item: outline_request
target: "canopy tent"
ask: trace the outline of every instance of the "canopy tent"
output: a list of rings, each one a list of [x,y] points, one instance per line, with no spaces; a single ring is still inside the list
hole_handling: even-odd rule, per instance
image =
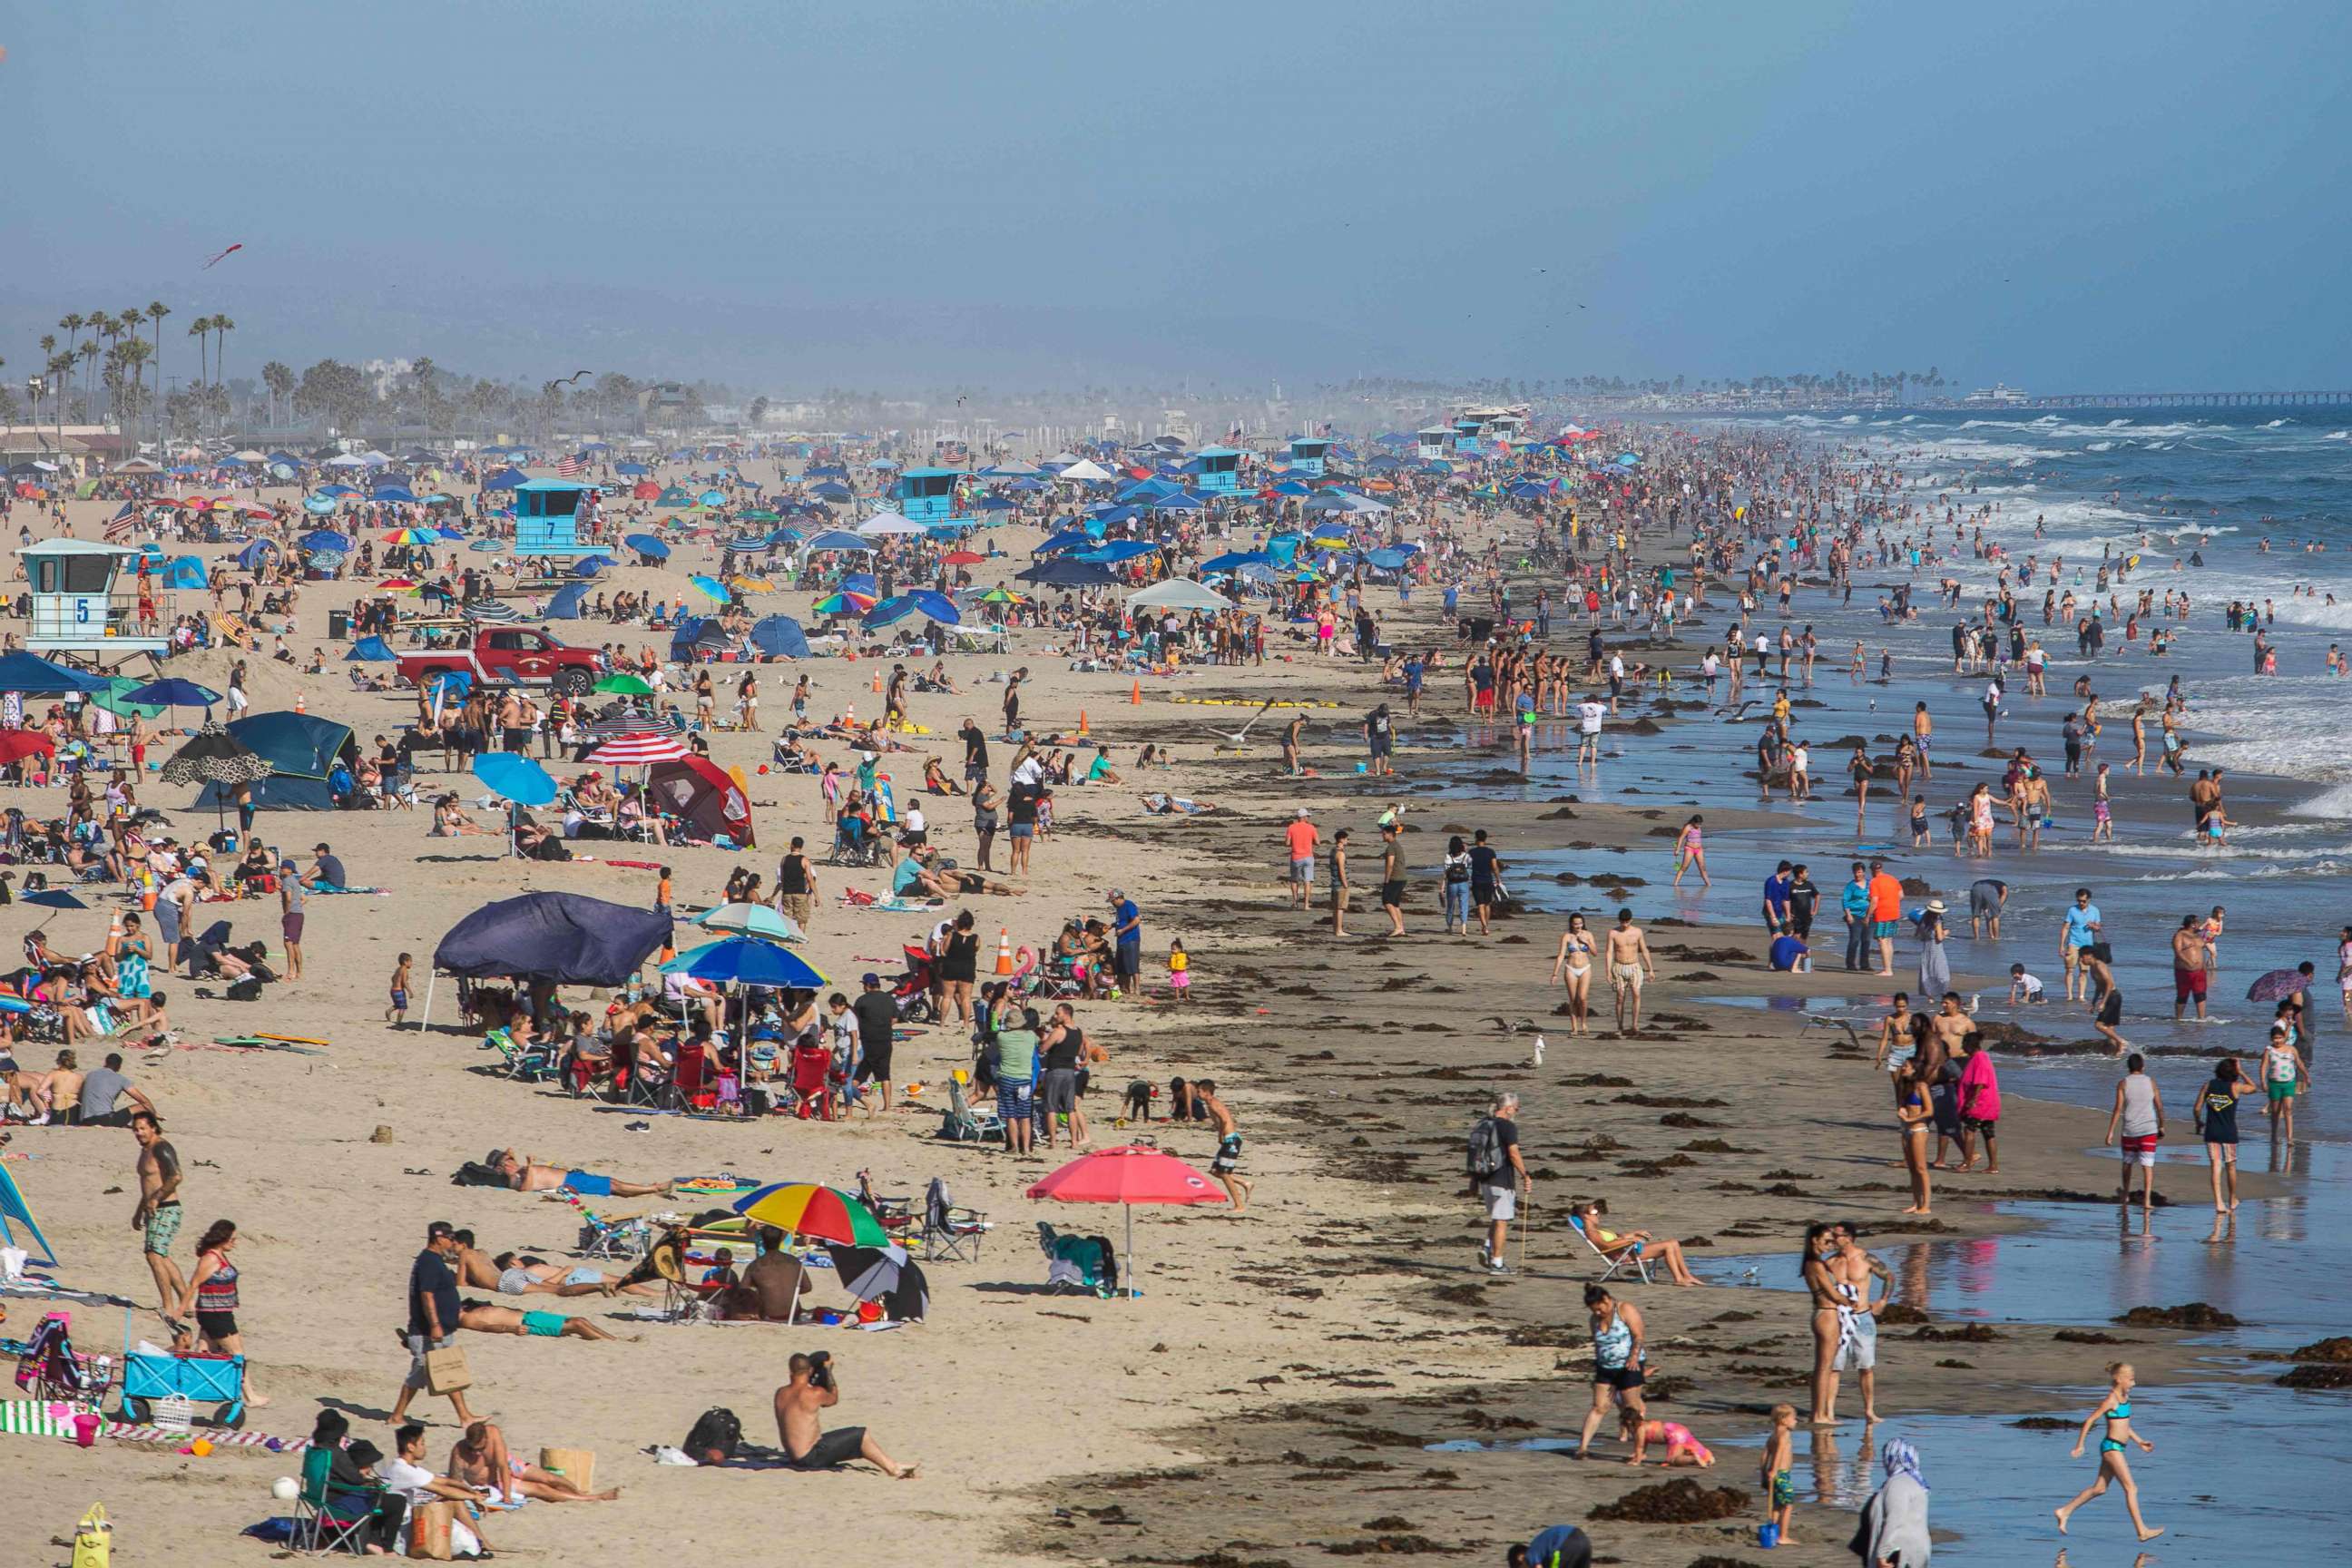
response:
[[[484,491],[518,489],[529,481],[529,475],[520,468],[509,466],[501,469],[483,481],[482,488]]]
[[[1190,609],[1217,611],[1232,608],[1231,602],[1214,591],[1192,579],[1171,578],[1132,595],[1126,600],[1129,609]]]
[[[271,763],[271,775],[252,784],[254,804],[268,809],[331,810],[335,804],[328,781],[341,753],[353,742],[351,728],[318,717],[289,711],[272,711],[234,721],[225,727],[229,736]],[[222,805],[233,798],[235,786],[216,782],[206,784],[190,808],[208,805]]]
[[[20,649],[0,654],[0,692],[16,692],[28,697],[94,692],[110,689],[105,679],[83,673]]]
[[[818,533],[803,546],[803,555],[841,552],[871,552],[877,548],[866,540],[850,532],[835,530]]]
[[[1089,459],[1083,459],[1059,471],[1058,477],[1064,479],[1081,481],[1106,481],[1115,478],[1112,474]]]
[[[1039,563],[1017,574],[1017,580],[1048,586],[1080,587],[1110,585],[1116,580],[1107,568],[1097,563],[1065,559],[1056,559]]]
[[[567,893],[537,892],[485,905],[452,927],[434,952],[434,972],[470,978],[505,978],[557,984],[622,986],[636,974],[645,961],[669,942],[672,921],[667,913]],[[430,985],[419,1028],[429,1026],[433,993]]]
[[[50,1268],[59,1267],[54,1248],[43,1234],[11,1172],[4,1165],[0,1165],[0,1242],[12,1247],[20,1246],[13,1226],[23,1226],[28,1245],[25,1247],[33,1261]]]
[[[926,532],[925,526],[896,512],[884,510],[877,512],[859,524],[856,531],[860,537],[913,536]]]
[[[646,789],[664,811],[682,820],[693,834],[715,841],[723,834],[740,849],[755,845],[749,797],[734,779],[708,760],[691,755],[652,765],[647,773]]]

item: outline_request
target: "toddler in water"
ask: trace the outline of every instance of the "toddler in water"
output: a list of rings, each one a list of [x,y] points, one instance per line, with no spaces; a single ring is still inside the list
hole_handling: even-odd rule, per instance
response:
[[[2038,1005],[2043,1002],[2043,983],[2027,972],[2022,963],[2012,963],[2010,971],[2011,981],[2009,997],[2009,1005]]]
[[[1791,1405],[1781,1404],[1771,1407],[1772,1426],[1760,1458],[1761,1483],[1767,1497],[1766,1528],[1772,1532],[1774,1546],[1797,1544],[1788,1534],[1795,1500],[1793,1474],[1793,1434],[1798,1415]]]
[[[1663,1463],[1667,1467],[1711,1468],[1715,1462],[1712,1453],[1685,1426],[1675,1422],[1643,1419],[1632,1406],[1620,1409],[1621,1438],[1632,1445],[1633,1451],[1626,1463],[1637,1466],[1643,1464],[1650,1444],[1661,1444],[1668,1450]]]

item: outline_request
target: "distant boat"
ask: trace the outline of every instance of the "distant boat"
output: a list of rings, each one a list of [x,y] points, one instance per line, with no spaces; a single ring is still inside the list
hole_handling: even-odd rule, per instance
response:
[[[1978,389],[1963,400],[1965,405],[2005,406],[2024,405],[2030,401],[2029,395],[2022,390],[2009,387],[2004,384],[1997,383],[1994,387],[1988,389]]]

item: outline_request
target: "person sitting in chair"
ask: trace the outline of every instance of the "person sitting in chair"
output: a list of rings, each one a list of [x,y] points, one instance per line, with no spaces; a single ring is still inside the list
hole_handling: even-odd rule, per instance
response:
[[[1609,1208],[1605,1199],[1593,1199],[1571,1206],[1571,1219],[1599,1250],[1613,1263],[1630,1249],[1638,1257],[1662,1262],[1677,1286],[1696,1286],[1701,1282],[1688,1269],[1682,1245],[1678,1240],[1654,1237],[1645,1231],[1616,1232],[1606,1228],[1600,1223]]]

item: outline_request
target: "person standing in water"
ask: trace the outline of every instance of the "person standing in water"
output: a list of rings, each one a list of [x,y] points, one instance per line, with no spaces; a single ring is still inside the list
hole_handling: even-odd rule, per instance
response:
[[[2154,1446],[2133,1430],[2131,1396],[2137,1373],[2129,1363],[2115,1363],[2106,1368],[2112,1383],[2106,1396],[2083,1423],[2070,1457],[2081,1458],[2092,1426],[2105,1420],[2105,1433],[2099,1444],[2099,1468],[2093,1484],[2053,1511],[2061,1534],[2066,1533],[2070,1518],[2081,1506],[2106,1492],[2112,1481],[2121,1486],[2128,1513],[2139,1540],[2144,1542],[2164,1534],[2164,1527],[2149,1527],[2142,1517],[2137,1489],[2126,1456],[2128,1447],[2136,1444],[2143,1453],[2152,1453]]]

